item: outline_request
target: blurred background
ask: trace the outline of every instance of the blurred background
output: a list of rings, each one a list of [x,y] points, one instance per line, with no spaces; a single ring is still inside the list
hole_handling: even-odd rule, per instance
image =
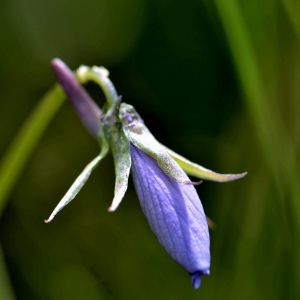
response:
[[[46,225],[44,221],[82,170],[99,152],[98,145],[81,124],[71,105],[65,101],[31,155],[17,183],[1,204],[0,236],[1,246],[0,299],[66,300],[129,299],[300,299],[300,182],[299,163],[300,131],[300,6],[298,1],[286,0],[201,0],[173,1],[167,0],[74,0],[12,0],[0,2],[0,153],[2,157],[39,100],[55,81],[50,65],[51,58],[60,57],[74,70],[82,64],[104,66],[109,69],[111,79],[124,102],[134,105],[155,137],[168,147],[205,167],[221,173],[249,173],[244,179],[227,183],[205,182],[197,188],[206,213],[218,226],[211,232],[211,275],[203,278],[200,290],[193,290],[188,274],[165,253],[152,233],[142,213],[131,179],[123,202],[115,213],[107,213],[114,192],[114,169],[111,154],[102,162],[73,202],[57,215],[53,222]],[[97,85],[89,84],[85,87],[100,106],[104,105],[104,97]]]

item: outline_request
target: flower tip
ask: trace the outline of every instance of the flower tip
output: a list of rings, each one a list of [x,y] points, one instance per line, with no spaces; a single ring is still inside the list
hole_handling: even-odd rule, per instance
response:
[[[194,289],[198,289],[200,287],[201,281],[201,277],[204,275],[209,275],[210,273],[209,269],[208,269],[204,271],[198,271],[193,273],[189,273],[190,277],[191,277],[192,285],[193,285]]]
[[[190,274],[191,279],[193,287],[195,290],[199,288],[201,283],[201,277],[200,272],[195,272],[197,273]]]
[[[57,58],[55,58],[51,61],[51,65],[56,76],[59,78],[64,75],[66,76],[67,73],[71,73],[71,69],[70,71],[68,67],[61,59]]]
[[[58,58],[54,58],[51,62],[51,65],[56,76],[59,82],[62,86],[65,86],[67,84],[71,85],[69,84],[76,82],[75,78],[72,72],[69,68],[62,60]]]
[[[51,60],[51,64],[53,68],[57,67],[61,67],[61,66],[65,65],[63,61],[62,60],[58,58],[55,58]]]

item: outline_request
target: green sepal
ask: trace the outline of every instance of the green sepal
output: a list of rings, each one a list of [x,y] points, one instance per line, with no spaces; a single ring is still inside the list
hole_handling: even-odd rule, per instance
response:
[[[122,125],[118,118],[119,109],[121,101],[121,97],[119,97],[108,110],[106,114],[104,115],[103,120],[104,131],[112,152],[115,166],[115,170],[116,178],[115,185],[114,198],[111,205],[107,210],[111,212],[115,211],[121,202],[124,196],[128,186],[128,181],[131,165],[130,144],[122,129]]]
[[[164,146],[163,145],[164,148],[187,174],[198,178],[203,179],[220,182],[226,182],[238,179],[244,177],[247,173],[247,172],[239,174],[220,174],[205,168],[197,164],[190,161],[178,154]]]
[[[107,155],[109,148],[108,144],[104,136],[103,131],[100,135],[101,146],[101,150],[100,154],[87,165],[82,172],[77,178],[68,191],[56,207],[50,216],[48,220],[45,220],[45,223],[49,223],[62,208],[72,201],[82,188],[90,176],[92,172],[104,157]]]
[[[174,160],[168,153],[164,147],[157,141],[145,125],[143,121],[140,117],[136,111],[133,106],[123,103],[122,102],[120,109],[119,117],[122,122],[124,132],[129,141],[134,145],[155,159],[158,163],[165,173],[174,179],[178,182],[182,184],[198,184],[190,181],[182,169]]]

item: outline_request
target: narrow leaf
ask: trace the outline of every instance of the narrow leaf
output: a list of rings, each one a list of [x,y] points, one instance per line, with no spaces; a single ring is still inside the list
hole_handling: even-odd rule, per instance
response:
[[[70,202],[72,201],[82,188],[90,176],[92,172],[99,163],[106,155],[108,152],[109,147],[105,139],[106,138],[102,138],[101,143],[102,146],[101,153],[87,165],[80,175],[77,178],[63,198],[56,207],[50,216],[48,220],[45,220],[45,223],[48,223],[53,220],[53,219],[58,212]]]
[[[214,172],[199,165],[190,161],[178,154],[164,146],[163,145],[164,148],[187,174],[193,176],[203,179],[220,182],[226,182],[238,179],[244,177],[247,173],[247,172],[239,174],[221,174]]]

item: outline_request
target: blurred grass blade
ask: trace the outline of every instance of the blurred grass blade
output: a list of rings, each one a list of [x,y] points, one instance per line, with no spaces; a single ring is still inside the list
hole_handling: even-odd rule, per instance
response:
[[[242,84],[246,95],[245,99],[253,118],[262,147],[264,152],[265,158],[269,165],[269,172],[275,179],[281,207],[284,215],[284,219],[287,220],[286,216],[290,213],[292,217],[290,222],[295,230],[295,244],[297,256],[296,268],[297,272],[297,280],[300,281],[300,215],[299,186],[300,176],[296,151],[281,110],[278,104],[266,92],[258,62],[250,37],[244,16],[237,0],[214,0],[215,4],[220,16],[236,66]],[[291,211],[287,213],[285,201],[290,201]],[[285,197],[288,193],[289,197]]]
[[[13,289],[10,282],[7,270],[5,264],[4,256],[3,254],[1,244],[0,247],[0,299],[3,300],[14,300],[16,299],[13,292]]]
[[[20,130],[1,162],[0,169],[0,216],[3,211],[7,199],[19,177],[33,150],[55,114],[62,104],[65,99],[65,94],[59,85],[56,85],[46,93]]]
[[[226,182],[238,179],[244,177],[247,173],[247,172],[240,174],[221,174],[214,172],[199,165],[190,161],[166,147],[164,147],[167,151],[168,153],[179,165],[188,175],[194,176],[199,178],[202,179],[210,180],[218,182]]]
[[[282,1],[283,5],[285,8],[288,16],[297,34],[300,34],[300,8],[299,1],[283,0]]]
[[[57,213],[64,207],[69,203],[72,201],[82,188],[90,176],[92,172],[106,155],[108,153],[109,147],[107,142],[105,138],[102,135],[101,144],[101,153],[86,166],[82,172],[77,178],[63,198],[58,204],[50,216],[48,220],[45,220],[45,224],[51,222]]]

